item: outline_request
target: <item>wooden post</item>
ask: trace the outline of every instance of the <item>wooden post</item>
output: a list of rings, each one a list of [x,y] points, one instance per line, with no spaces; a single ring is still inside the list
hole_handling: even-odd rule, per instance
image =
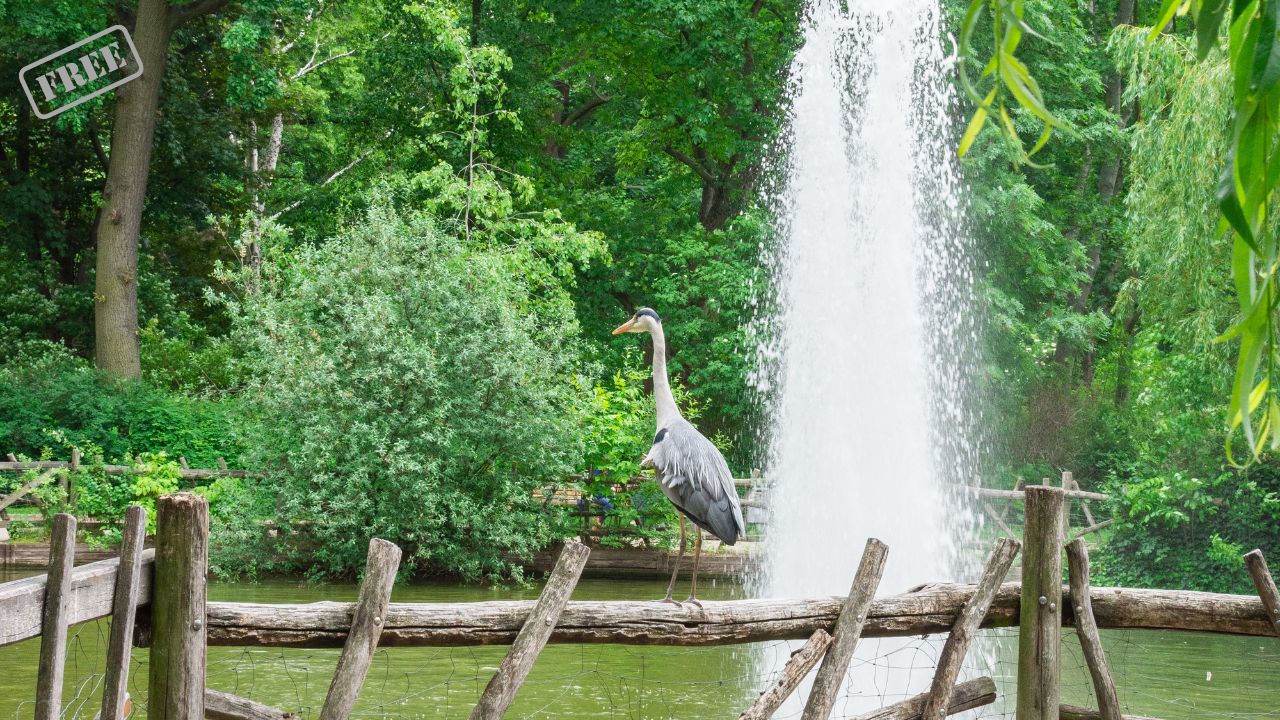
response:
[[[206,688],[205,695],[205,720],[297,720],[298,715],[232,694]]]
[[[1016,720],[1057,720],[1060,691],[1061,630],[1062,569],[1063,517],[1064,491],[1059,488],[1044,486],[1029,486],[1026,490],[1020,621],[1017,706]]]
[[[146,529],[146,512],[142,507],[134,505],[127,508],[112,604],[112,620],[107,650],[100,720],[122,720],[126,717],[125,703],[128,696],[127,687],[137,604],[139,599],[142,554]]]
[[[922,717],[928,720],[944,718],[948,713],[952,692],[970,643],[977,632],[991,605],[1021,546],[1019,542],[1010,538],[1001,538],[997,542],[989,558],[974,594],[958,617],[940,655],[929,697],[922,711]]]
[[[1067,704],[1062,704],[1059,709],[1060,713],[1059,716],[1060,720],[1101,720],[1101,715],[1099,711]],[[1123,720],[1159,720],[1156,718],[1144,716],[1122,715]]]
[[[207,501],[200,495],[185,492],[162,496],[157,501],[156,551],[151,609],[152,634],[149,667],[148,716],[150,720],[203,720],[206,665],[206,579],[209,523]]]
[[[1256,549],[1244,555],[1244,561],[1259,595],[1268,614],[1268,619],[1276,633],[1280,636],[1280,593],[1269,570],[1261,549]]]
[[[470,715],[471,720],[495,720],[503,717],[537,657],[547,642],[583,570],[590,552],[586,546],[575,542],[566,542],[555,567],[537,602],[526,619],[518,635]]]
[[[989,677],[982,677],[955,686],[949,694],[951,698],[945,712],[948,715],[994,703],[997,697],[994,681]],[[853,717],[849,720],[925,720],[923,713],[925,703],[930,697],[932,693],[923,693],[894,704]]]
[[[888,550],[887,546],[878,539],[870,538],[867,543],[850,591],[843,605],[834,628],[833,641],[818,671],[801,720],[828,720],[867,618],[867,613],[883,574]]]
[[[346,720],[352,711],[364,682],[382,631],[386,613],[402,554],[399,547],[383,539],[373,538],[369,544],[365,573],[352,615],[351,626],[320,714],[320,720]]]
[[[70,514],[58,513],[53,518],[49,567],[45,592],[41,628],[41,637],[36,694],[35,720],[57,720],[60,716],[70,607],[68,601],[69,580],[73,568],[76,536],[76,518]]]
[[[1074,623],[1091,676],[1102,720],[1123,720],[1117,691],[1108,667],[1092,607],[1088,552],[1083,540],[1078,538],[1067,545],[1070,580],[1070,595],[1073,608]]]
[[[777,681],[771,686],[760,694],[751,707],[740,716],[740,720],[769,720],[822,657],[833,639],[825,630],[819,629],[813,633],[805,644],[790,657]]]
[[[1064,543],[1071,526],[1071,518],[1072,500],[1069,496],[1064,498],[1063,507],[1063,531]],[[1071,491],[1074,483],[1073,474],[1071,471],[1063,471],[1061,478],[1061,487],[1064,493]]]

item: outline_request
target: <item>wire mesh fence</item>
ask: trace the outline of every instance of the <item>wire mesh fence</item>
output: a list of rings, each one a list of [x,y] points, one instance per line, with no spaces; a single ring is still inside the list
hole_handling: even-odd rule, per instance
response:
[[[771,682],[798,643],[772,642],[722,647],[666,647],[610,645],[553,645],[544,650],[507,717],[514,718],[734,718]],[[1280,718],[1280,639],[1133,630],[1102,633],[1125,712],[1170,720],[1198,718]],[[360,718],[465,718],[506,651],[504,646],[452,648],[380,648],[353,716]],[[318,716],[339,652],[335,649],[298,649],[210,647],[207,685],[311,718]],[[937,637],[869,639],[862,643],[832,716],[844,717],[902,700],[928,687],[943,639]],[[69,642],[63,717],[90,720],[98,710],[109,621],[101,620],[74,627]],[[1012,718],[1017,670],[1017,629],[985,630],[966,662],[965,677],[992,676],[1000,696],[995,704],[963,714],[969,718]],[[26,719],[32,715],[38,639],[0,648],[0,718]],[[1064,630],[1062,702],[1093,707],[1091,683],[1073,631]],[[146,716],[147,652],[139,649],[134,655],[130,684],[135,717]],[[799,718],[802,706],[797,699],[775,715],[779,718]]]

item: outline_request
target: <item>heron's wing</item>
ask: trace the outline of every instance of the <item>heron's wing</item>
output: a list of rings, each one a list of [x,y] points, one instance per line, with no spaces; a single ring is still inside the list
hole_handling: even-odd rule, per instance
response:
[[[686,420],[679,419],[658,431],[646,460],[657,470],[664,493],[694,522],[731,545],[745,533],[745,526],[732,476],[724,457],[713,444]]]

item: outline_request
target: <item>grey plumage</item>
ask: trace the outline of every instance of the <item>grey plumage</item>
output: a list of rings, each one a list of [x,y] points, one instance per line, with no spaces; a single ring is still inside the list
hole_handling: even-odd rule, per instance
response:
[[[713,534],[726,544],[732,545],[745,535],[745,524],[731,473],[723,456],[715,445],[682,417],[678,417],[657,432],[653,446],[644,460],[657,470],[660,487],[673,504],[699,527]]]

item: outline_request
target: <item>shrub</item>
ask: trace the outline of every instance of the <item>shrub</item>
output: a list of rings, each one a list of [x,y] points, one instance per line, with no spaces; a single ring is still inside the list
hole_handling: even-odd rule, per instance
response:
[[[473,578],[501,578],[519,573],[511,558],[541,548],[551,539],[552,518],[532,500],[533,488],[558,483],[582,460],[575,411],[575,327],[571,320],[535,322],[537,302],[503,250],[469,248],[421,214],[401,219],[386,201],[377,201],[362,220],[323,245],[272,255],[240,299],[227,299],[235,341],[244,352],[244,401],[252,419],[246,464],[258,470],[249,492],[293,527],[289,552],[298,565],[309,558],[313,574],[343,574],[362,566],[370,537],[383,537],[405,548],[405,570],[445,570]]]
[[[140,452],[166,453],[171,459],[184,455],[194,467],[215,467],[218,457],[235,458],[239,451],[231,441],[229,429],[234,421],[234,404],[229,401],[187,397],[176,393],[171,394],[140,381],[119,380],[96,371],[86,360],[73,356],[59,345],[51,343],[26,344],[22,352],[0,367],[0,450],[36,457],[48,450],[56,459],[69,459],[71,447],[97,446],[107,461],[121,461]]]

